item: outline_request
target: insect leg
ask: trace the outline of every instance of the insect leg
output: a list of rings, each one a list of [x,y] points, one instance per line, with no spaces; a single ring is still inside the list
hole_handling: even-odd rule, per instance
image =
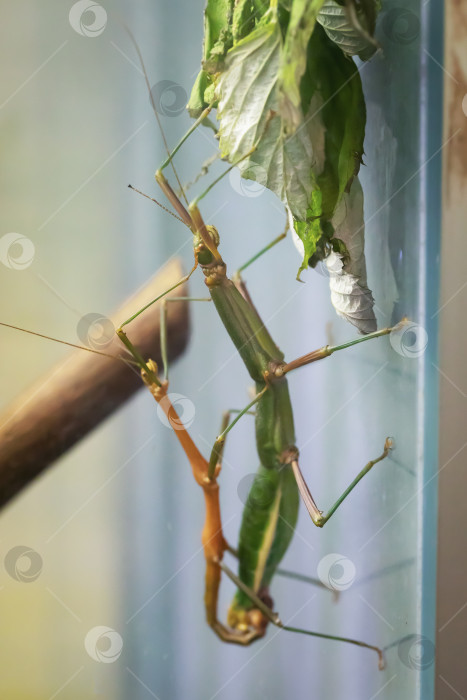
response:
[[[219,176],[199,195],[190,203],[189,208],[190,211],[197,206],[200,201],[231,171],[244,160],[250,157],[256,149],[256,145],[254,145],[248,152],[231,165]]]
[[[240,419],[243,415],[247,414],[252,407],[258,402],[267,390],[268,386],[266,385],[245,408],[238,412],[238,414],[231,423],[227,425],[223,431],[218,435],[213,446],[209,462],[209,469],[208,474],[210,479],[215,472],[216,466],[222,453],[226,437],[228,433]]]
[[[131,342],[121,327],[116,332],[119,338],[125,346],[132,356],[140,369],[153,384],[161,388],[162,384],[157,375],[157,367],[153,361],[149,360],[147,363],[139,351]]]
[[[205,521],[202,533],[202,543],[206,564],[204,601],[207,623],[223,641],[246,645],[265,633],[263,629],[235,630],[223,625],[217,618],[218,597],[222,572],[219,564],[227,547],[223,534],[219,498],[219,486],[217,482],[217,469],[211,475],[209,464],[200,452],[179,417],[167,393],[168,382],[159,380],[157,366],[151,359],[146,363],[138,351],[127,337],[121,327],[117,333],[122,341],[141,367],[143,379],[157,402],[164,412],[189,461],[194,478],[203,491],[205,502]],[[231,414],[227,412],[224,416],[221,428],[221,434],[225,434]],[[222,457],[222,446],[218,456]],[[247,413],[246,409],[239,414]]]
[[[274,572],[277,575],[306,583],[330,591],[330,589],[318,578],[312,577],[280,567]],[[226,551],[227,551],[233,556],[238,559],[238,550],[227,543]],[[333,590],[332,592],[337,602],[339,595],[339,590]]]
[[[173,157],[191,134],[207,117],[213,105],[209,105],[202,113],[182,138],[172,152],[168,152],[168,157],[161,166],[155,173],[155,178],[158,184],[174,208],[181,220],[191,229],[193,233],[199,233],[206,247],[211,252],[215,259],[221,261],[221,257],[217,251],[217,247],[208,232],[196,204],[199,199],[211,189],[213,185],[211,185],[205,193],[190,205],[188,211],[162,172],[169,163],[173,167]],[[187,202],[186,195],[177,176],[177,179],[183,199]],[[159,118],[155,109],[156,117],[159,123]]]
[[[274,625],[284,630],[321,638],[344,642],[362,647],[367,648],[376,652],[378,656],[378,666],[381,671],[384,667],[384,659],[382,650],[378,647],[355,639],[321,633],[294,627],[284,624],[277,613],[270,609],[262,599],[251,589],[223,562],[219,560],[218,565],[222,570],[235,584],[239,588],[246,594],[264,616]]]
[[[222,571],[219,564],[227,547],[223,534],[219,498],[219,486],[217,482],[217,472],[211,478],[208,473],[209,465],[199,451],[179,417],[167,393],[167,382],[157,385],[152,383],[150,378],[143,371],[143,378],[148,385],[151,392],[165,413],[189,461],[195,480],[202,488],[205,501],[205,521],[202,533],[202,543],[206,564],[204,601],[207,621],[209,625],[213,630],[223,641],[246,645],[265,633],[263,629],[235,630],[223,625],[218,619],[217,615],[218,597],[221,580]],[[149,360],[148,365],[153,372],[157,370],[156,365]],[[228,422],[228,416],[224,416],[222,426]]]
[[[227,434],[230,423],[231,414],[234,413],[244,415],[251,415],[255,416],[254,412],[244,409],[241,410],[237,409],[229,409],[223,413],[219,435],[226,435]],[[217,457],[215,467],[215,474],[218,475],[222,466],[222,462],[226,439],[224,437],[223,441],[219,443],[217,451]],[[226,546],[227,550],[231,552],[237,557],[236,549],[235,551],[228,543]]]
[[[397,331],[409,322],[407,318],[403,318],[396,326],[382,329],[337,346],[325,346],[321,348],[280,366],[277,371],[278,376],[282,376],[289,372],[321,359],[328,357],[336,352],[350,347],[354,345],[386,335],[390,334],[394,331]]]
[[[276,571],[275,574],[283,577],[293,579],[291,580],[296,580],[321,588],[327,591],[332,593],[334,598],[335,602],[337,602],[339,595],[339,590],[331,590],[318,578],[308,576],[303,574],[279,567]]]
[[[232,278],[235,283],[241,278],[241,272],[244,270],[257,260],[264,254],[267,252],[286,237],[289,227],[288,219],[286,219],[286,224],[284,229],[282,233],[275,238],[268,244],[252,257],[243,264],[237,270],[233,275]]]
[[[197,261],[189,273],[181,278],[179,281],[140,309],[129,318],[124,321],[118,328],[117,333],[119,335],[119,331],[126,325],[128,324],[136,318],[152,305],[171,292],[182,285],[187,282],[193,273],[197,266]]]
[[[323,527],[340,505],[351,492],[359,482],[371,469],[376,464],[386,458],[393,447],[393,439],[388,437],[385,442],[384,448],[382,454],[377,458],[368,462],[366,466],[361,470],[357,476],[329,510],[324,514],[318,508],[311,494],[301,471],[297,460],[293,460],[291,464],[296,481],[302,498],[314,524],[319,527]]]
[[[167,313],[168,311],[167,306],[169,302],[197,301],[204,302],[211,302],[212,300],[210,297],[206,298],[199,298],[184,296],[179,297],[173,297],[167,298],[162,301],[160,312],[160,336],[161,354],[163,365],[165,381],[168,381],[168,370],[169,366],[168,361],[168,346],[167,329],[168,325],[167,320]]]
[[[233,413],[245,415],[256,415],[254,412],[243,409],[244,410],[234,409],[229,409],[223,413],[220,431],[220,435],[226,434],[226,431],[230,423],[231,414]],[[215,475],[218,476],[222,466],[222,462],[226,439],[225,439],[218,445],[216,462],[215,467]],[[226,542],[226,550],[230,551],[234,556],[238,556],[237,551]]]
[[[180,140],[173,150],[169,153],[167,158],[158,169],[156,172],[156,180],[158,179],[157,174],[162,172],[171,162],[178,151],[189,137],[204,121],[208,116],[212,108],[212,104],[206,107],[200,115]]]
[[[126,334],[123,330],[123,326],[128,324],[161,298],[174,289],[178,287],[188,280],[196,267],[196,264],[187,276],[185,276],[178,282],[166,291],[147,304],[141,309],[124,322],[117,328],[116,333],[119,338],[133,357],[140,369],[152,383],[160,387],[162,385],[157,375],[157,366],[154,371],[155,362],[150,365],[151,361],[147,363],[139,351],[131,342]],[[165,362],[167,362],[167,348],[165,354]]]

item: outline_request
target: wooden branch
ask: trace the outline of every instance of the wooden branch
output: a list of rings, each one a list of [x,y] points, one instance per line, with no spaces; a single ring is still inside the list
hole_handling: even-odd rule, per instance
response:
[[[53,462],[123,404],[138,389],[144,386],[137,368],[129,366],[121,360],[103,357],[83,350],[75,350],[70,357],[42,378],[30,389],[18,398],[0,417],[0,506],[5,504]],[[111,319],[116,327],[135,312],[181,279],[183,272],[179,260],[169,264],[119,310]],[[157,302],[127,327],[129,337],[145,358],[150,357],[160,364],[160,303]],[[185,349],[189,335],[189,320],[187,302],[175,302],[168,305],[168,350],[170,359],[177,358]],[[115,356],[126,356],[126,351],[117,337],[100,350]],[[187,288],[184,284],[176,292],[177,296],[187,295]]]

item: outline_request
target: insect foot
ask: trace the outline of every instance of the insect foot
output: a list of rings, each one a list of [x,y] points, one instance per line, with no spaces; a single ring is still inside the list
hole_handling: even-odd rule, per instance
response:
[[[315,516],[314,520],[314,524],[318,527],[322,528],[326,522],[326,520],[323,515],[323,511],[321,511],[320,510],[319,515]]]
[[[230,606],[227,617],[227,623],[232,629],[244,634],[249,632],[254,631],[254,639],[262,637],[266,632],[268,621],[267,617],[257,608],[252,608],[248,610],[242,607],[233,605]]]
[[[388,451],[393,451],[396,447],[395,440],[392,436],[388,436],[386,439],[384,449]]]
[[[298,459],[299,455],[299,450],[295,445],[291,445],[283,451],[280,457],[280,462],[285,465],[290,464]]]
[[[141,377],[158,403],[167,395],[168,381],[155,382],[152,377],[157,377],[158,371],[157,363],[150,358],[146,364],[146,365],[151,374],[151,377],[143,368],[141,371]]]
[[[264,380],[269,383],[273,382],[275,379],[279,379],[284,376],[285,372],[286,362],[281,362],[272,361],[268,363],[268,368],[263,374]]]

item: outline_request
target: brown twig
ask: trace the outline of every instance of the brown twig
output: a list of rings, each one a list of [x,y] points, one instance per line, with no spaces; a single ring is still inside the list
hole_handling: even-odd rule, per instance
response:
[[[138,370],[125,362],[76,349],[70,357],[42,378],[15,401],[0,417],[0,506],[5,504],[31,482],[53,462],[123,404],[143,384]],[[116,327],[133,313],[174,284],[183,274],[180,262],[173,260],[111,318]],[[160,307],[157,303],[127,327],[134,345],[138,347],[142,355],[160,362]],[[169,305],[167,332],[169,358],[174,359],[183,352],[189,338],[189,322],[187,302],[181,301]],[[126,356],[124,346],[116,338],[100,349],[113,356]],[[187,289],[181,286],[176,295],[187,295]]]

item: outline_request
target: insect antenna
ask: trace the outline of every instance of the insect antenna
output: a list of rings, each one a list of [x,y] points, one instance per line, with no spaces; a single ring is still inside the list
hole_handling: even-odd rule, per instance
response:
[[[82,350],[106,357],[112,359],[121,361],[126,364],[138,367],[137,363],[131,359],[118,355],[114,355],[100,351],[91,348],[66,341],[44,334],[10,324],[0,322],[0,326],[9,328],[59,343],[73,348]]]
[[[186,223],[177,215],[157,200],[149,195],[145,193],[133,186],[130,183],[127,187],[134,191],[153,202],[157,204],[159,207],[179,221],[183,224]]]
[[[128,26],[124,23],[124,27],[136,51],[141,67],[150,99],[152,108],[158,125],[168,157],[171,166],[181,194],[188,207],[189,204],[184,189],[172,159],[172,154],[169,147],[161,121],[154,100],[147,72],[141,51],[137,42],[133,34]]]

